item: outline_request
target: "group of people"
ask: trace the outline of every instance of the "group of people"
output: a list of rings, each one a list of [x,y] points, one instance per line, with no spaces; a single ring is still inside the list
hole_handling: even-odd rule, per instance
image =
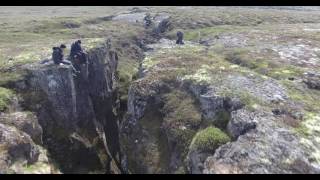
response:
[[[53,47],[52,50],[53,50],[52,55],[52,60],[53,60],[55,64],[59,65],[63,65],[63,64],[71,66],[75,74],[79,74],[81,70],[81,65],[86,64],[87,64],[87,58],[86,54],[82,48],[81,45],[81,40],[76,40],[71,46],[70,54],[68,58],[65,58],[66,45],[62,44],[58,47]],[[184,44],[183,39],[183,33],[180,31],[177,32],[177,37],[176,44],[182,45]],[[153,24],[152,19],[150,14],[149,14],[145,17],[144,21],[147,28],[151,26]]]
[[[53,60],[55,64],[60,65],[66,64],[71,66],[74,72],[74,73],[79,74],[81,69],[81,65],[83,64],[87,64],[87,61],[86,54],[83,50],[81,46],[81,40],[78,40],[72,44],[71,47],[70,54],[68,58],[65,58],[66,45],[62,44],[58,47],[53,47],[52,50],[53,50],[52,55],[52,60]]]

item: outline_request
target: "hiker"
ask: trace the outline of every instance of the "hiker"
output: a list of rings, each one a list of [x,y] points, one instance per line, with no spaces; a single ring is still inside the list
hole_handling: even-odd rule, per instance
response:
[[[70,53],[69,57],[75,68],[79,71],[81,70],[81,65],[86,65],[87,63],[87,56],[85,52],[83,50],[81,46],[81,40],[78,40],[72,44],[71,47]]]
[[[152,23],[152,19],[150,13],[147,13],[145,17],[144,18],[145,27],[148,28],[152,25],[153,21]]]
[[[178,40],[177,38],[176,44],[180,44],[183,45],[184,44],[183,39],[183,33],[180,31],[177,32],[177,36]]]
[[[70,55],[71,61],[72,59],[75,63],[80,64],[84,64],[88,63],[86,61],[86,54],[83,50],[81,46],[81,40],[78,40],[72,44],[71,47]]]
[[[66,60],[64,60],[64,52],[66,47],[63,43],[62,45],[59,46],[61,47],[53,47],[52,60],[53,58],[54,63],[58,65],[62,63],[62,64],[66,64],[68,65],[72,63]]]
[[[67,47],[63,44],[61,44],[60,47],[53,47],[53,49],[52,58],[54,62],[56,65],[60,65],[64,64],[69,65],[71,66],[74,72],[79,73],[74,67],[70,61],[64,59],[64,52],[66,48]]]

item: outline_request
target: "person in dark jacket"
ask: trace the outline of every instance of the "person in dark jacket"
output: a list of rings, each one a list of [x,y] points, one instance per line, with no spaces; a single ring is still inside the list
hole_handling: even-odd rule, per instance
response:
[[[178,31],[177,34],[177,38],[178,38],[176,42],[176,44],[184,45],[182,44],[184,44],[183,39],[183,33],[180,31]]]
[[[82,40],[78,40],[76,41],[71,45],[70,56],[71,58],[75,58],[73,57],[78,54],[80,52],[82,52],[81,41]]]
[[[54,62],[54,63],[58,65],[62,61],[61,54],[59,47],[55,47],[51,48],[53,49],[52,55],[52,59]]]
[[[87,64],[87,58],[86,58],[87,56],[83,49],[82,50],[81,44],[81,40],[78,40],[72,44],[71,47],[70,55],[69,56],[73,64],[79,72],[81,68],[80,65],[83,64]]]
[[[55,64],[62,64],[60,63],[69,65],[72,63],[69,61],[64,59],[64,52],[66,48],[67,47],[63,44],[61,45],[59,46],[61,47],[53,47],[53,49],[52,58]]]

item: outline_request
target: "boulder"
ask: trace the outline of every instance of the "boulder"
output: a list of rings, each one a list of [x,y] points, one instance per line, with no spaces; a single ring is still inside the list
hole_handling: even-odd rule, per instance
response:
[[[242,135],[246,133],[250,130],[255,128],[256,126],[256,122],[255,118],[254,113],[249,112],[243,109],[242,109],[235,111],[231,112],[231,119],[228,124],[227,126],[227,130],[231,137],[235,139]]]
[[[307,88],[313,89],[320,90],[320,74],[312,73],[308,72],[310,73],[305,73],[304,75],[303,82],[309,87]]]
[[[42,144],[42,128],[39,123],[37,118],[33,113],[29,112],[14,112],[12,113],[0,115],[0,123],[16,127],[19,130],[26,133],[27,134],[31,137],[34,142],[40,145]]]
[[[23,164],[30,164],[35,163],[38,159],[40,153],[38,148],[37,146],[32,140],[29,135],[18,130],[17,128],[10,126],[5,125],[0,123],[0,163],[1,167],[0,168],[3,173],[8,173],[5,171],[9,171],[9,170],[11,166],[12,165],[17,162],[21,162]]]
[[[285,173],[319,173],[319,168],[314,165],[309,157],[312,153],[310,149],[306,149],[300,142],[299,137],[292,131],[281,126],[281,125],[275,118],[272,113],[266,112],[245,113],[243,110],[234,113],[232,119],[228,126],[228,131],[235,137],[239,136],[236,141],[223,145],[217,149],[214,155],[208,157],[205,162],[203,173],[215,174],[218,173],[256,173],[260,174]],[[253,129],[255,123],[256,127]],[[246,130],[247,132],[243,134]]]

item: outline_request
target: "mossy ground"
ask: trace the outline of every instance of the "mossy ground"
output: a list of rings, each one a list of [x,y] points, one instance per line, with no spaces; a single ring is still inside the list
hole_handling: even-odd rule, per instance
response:
[[[278,80],[292,78],[297,78],[302,76],[305,69],[304,69],[300,67],[288,64],[281,63],[273,60],[269,60],[270,57],[255,57],[255,53],[254,55],[250,50],[251,49],[241,48],[237,48],[230,50],[225,53],[226,59],[227,60],[232,63],[235,64],[248,68],[259,74],[267,76]]]
[[[1,24],[0,37],[0,74],[7,78],[1,78],[1,84],[5,84],[21,75],[19,69],[20,66],[26,64],[43,60],[51,57],[52,46],[58,46],[63,43],[68,45],[67,53],[71,43],[77,39],[82,39],[83,47],[88,50],[103,42],[107,38],[111,38],[113,47],[117,50],[122,49],[122,42],[132,43],[132,40],[140,34],[143,30],[143,27],[136,26],[121,22],[117,22],[102,20],[93,24],[89,22],[92,20],[97,19],[97,16],[103,16],[104,14],[97,14],[94,16],[84,16],[86,15],[70,17],[55,17],[47,18],[42,16],[32,19],[25,18],[16,22],[6,23],[7,19],[3,19],[4,23]],[[131,75],[137,69],[136,54],[136,49],[129,47],[118,52],[120,61],[119,66],[120,71]],[[14,68],[18,70],[7,72],[9,68]],[[80,8],[79,10],[85,10]],[[108,15],[107,11],[105,15]],[[129,49],[127,52],[125,49]]]
[[[162,110],[166,115],[164,119],[164,126],[169,135],[171,140],[172,138],[176,143],[177,147],[176,147],[179,152],[181,159],[185,158],[189,150],[188,148],[190,144],[193,137],[200,126],[202,122],[201,115],[200,111],[197,106],[197,103],[194,98],[185,92],[178,90],[174,90],[169,93],[164,95],[164,106]]]
[[[14,96],[14,92],[8,89],[0,87],[0,111],[3,111],[7,109],[10,104],[11,101],[13,96]]]
[[[303,31],[306,27],[317,28],[320,18],[316,12],[309,12],[249,9],[236,7],[149,7],[147,11],[170,13],[174,30],[168,32],[165,36],[175,40],[177,30],[182,30],[185,34],[185,39],[196,42],[201,38],[205,39],[225,35],[237,35],[249,39],[249,46],[234,48],[226,47],[219,43],[207,48],[200,46],[186,45],[182,47],[165,50],[155,55],[143,64],[150,71],[145,80],[137,83],[137,90],[146,94],[150,93],[146,86],[155,85],[161,81],[174,84],[178,81],[189,80],[201,84],[213,84],[221,88],[218,94],[222,96],[239,97],[246,106],[253,110],[258,106],[268,106],[259,97],[255,97],[240,88],[236,90],[229,87],[224,87],[224,78],[230,75],[238,76],[242,75],[247,77],[251,74],[261,78],[273,78],[281,82],[287,89],[290,101],[299,104],[307,112],[318,113],[320,105],[315,99],[319,99],[320,95],[317,90],[310,90],[286,79],[293,77],[297,79],[309,68],[296,66],[287,62],[280,62],[278,54],[266,46],[267,51],[263,53],[256,51],[265,43],[276,42],[281,45],[285,45],[289,41],[302,39],[319,46],[320,34],[316,31]],[[34,9],[36,16],[29,16],[28,8],[24,6],[25,9],[17,11],[18,16],[6,15],[6,8],[0,20],[0,86],[5,86],[10,82],[20,80],[23,76],[23,71],[18,70],[21,65],[42,60],[50,56],[52,46],[57,46],[62,43],[69,44],[76,39],[83,39],[84,48],[90,49],[107,37],[111,37],[113,49],[118,53],[120,61],[118,67],[120,79],[119,89],[122,102],[126,105],[128,88],[134,75],[137,71],[141,52],[134,41],[145,34],[143,27],[122,22],[116,22],[104,19],[103,17],[116,14],[121,10],[127,10],[131,7],[91,7],[74,7],[74,9],[66,7],[42,7],[42,12]],[[172,131],[179,141],[182,150],[190,144],[201,118],[198,110],[193,99],[182,92],[173,91],[165,96],[167,102],[166,109],[171,111],[166,120],[173,126]],[[228,140],[221,132],[212,127],[198,133],[198,141],[200,147],[214,144],[216,139],[212,136],[219,137],[218,140]],[[9,91],[2,88],[0,92],[0,109],[7,107]],[[144,126],[152,131],[156,137],[162,136],[158,130],[154,128],[153,121],[142,121]],[[309,134],[310,126],[302,124],[297,130],[303,134]],[[154,146],[150,148],[152,152],[165,147],[166,142],[160,141],[161,147]],[[147,157],[151,163],[155,163],[151,152]],[[160,165],[166,164],[167,159],[163,159]],[[164,149],[160,149],[161,153],[167,153]],[[179,129],[185,125],[188,129]],[[281,38],[274,37],[275,34]],[[222,126],[226,126],[224,121]]]
[[[164,108],[163,108],[165,112],[168,112],[166,118],[166,123],[172,124],[170,125],[172,126],[176,126],[183,125],[194,129],[199,127],[199,126],[201,122],[201,114],[199,114],[199,110],[194,99],[192,99],[192,97],[186,93],[182,91],[176,90],[174,90],[168,94],[165,95],[165,103]]]
[[[195,45],[187,45],[184,47],[179,47],[161,51],[151,57],[146,57],[146,62],[142,64],[144,68],[148,69],[148,76],[138,83],[137,89],[142,90],[139,92],[144,92],[144,87],[147,87],[149,84],[163,81],[164,82],[175,82],[183,80],[184,81],[190,80],[194,83],[202,85],[207,85],[214,84],[217,88],[217,95],[224,97],[238,97],[249,109],[253,109],[257,104],[264,105],[266,104],[260,99],[248,93],[247,90],[240,88],[242,87],[228,86],[225,82],[225,78],[230,75],[237,76],[243,76],[247,77],[253,73],[262,80],[267,77],[256,72],[246,67],[239,66],[232,63],[224,56],[215,52],[207,53],[204,47]]]
[[[279,32],[290,27],[282,26],[278,27],[265,25],[256,28],[257,33],[250,34],[252,28],[244,27],[235,28],[217,27],[215,31],[210,28],[204,28],[187,30],[184,37],[197,43],[198,39],[197,33],[200,31],[204,37],[212,37],[230,32],[230,35],[239,33],[242,34],[250,39],[247,46],[237,48],[233,47],[225,47],[220,44],[215,44],[209,48],[191,43],[187,43],[182,47],[163,48],[142,62],[142,66],[148,70],[148,75],[140,81],[138,89],[147,94],[147,88],[150,84],[154,84],[166,82],[179,82],[191,80],[194,83],[207,86],[214,85],[217,95],[222,97],[239,98],[242,103],[245,104],[245,108],[251,111],[256,111],[257,109],[270,111],[275,108],[278,108],[278,104],[268,102],[256,95],[249,92],[241,86],[228,86],[226,83],[226,77],[234,77],[241,76],[251,79],[254,77],[258,83],[271,80],[283,86],[289,98],[280,104],[291,110],[294,106],[304,112],[319,112],[320,105],[314,100],[320,97],[318,91],[309,89],[299,81],[305,72],[314,67],[300,66],[290,61],[280,60],[278,52],[264,47],[260,49],[263,45],[257,40],[261,37],[266,37],[268,43],[274,42],[272,35],[273,31],[280,34],[283,38],[280,42],[282,45],[300,38],[306,38],[313,39],[306,34],[300,34],[291,30],[286,34]],[[217,146],[213,145],[216,139],[208,140],[212,137],[222,138],[223,144],[231,140],[222,130],[227,125],[229,117],[225,117],[226,121],[218,125],[214,124],[221,128],[216,131],[214,136],[213,130],[202,134],[197,138],[196,132],[200,133],[199,130],[187,129],[183,130],[179,129],[175,129],[171,130],[174,137],[180,140],[182,149],[188,144],[197,144],[200,149],[214,151]],[[302,123],[291,127],[302,137],[309,136],[315,132],[310,130],[310,126]],[[172,115],[171,122],[179,123],[181,115],[178,113]],[[176,92],[166,96],[174,102],[178,100]],[[187,98],[180,98],[179,104],[182,106]],[[174,32],[170,32],[167,37],[174,38]],[[173,109],[179,109],[179,105],[175,105]],[[222,119],[226,114],[222,113],[221,115]],[[194,136],[192,143],[189,139]],[[294,121],[300,123],[299,119]],[[207,123],[207,126],[213,124]]]
[[[299,84],[288,80],[284,80],[283,79],[282,84],[286,86],[289,96],[290,99],[295,102],[299,105],[303,107],[303,109],[307,112],[313,112],[315,113],[320,112],[320,102],[315,100],[316,98],[317,100],[319,96],[320,98],[320,92],[316,90],[306,88],[305,85],[299,83]]]

